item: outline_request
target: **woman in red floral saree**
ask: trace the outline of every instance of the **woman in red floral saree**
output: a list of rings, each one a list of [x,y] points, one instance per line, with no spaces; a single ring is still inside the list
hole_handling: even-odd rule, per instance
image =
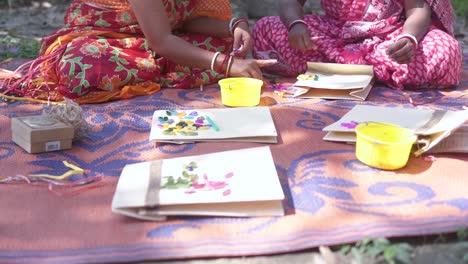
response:
[[[254,44],[254,57],[264,59],[278,59],[278,64],[263,69],[270,73],[289,76],[295,76],[306,71],[306,62],[324,62],[373,65],[375,75],[378,80],[395,89],[414,88],[441,88],[458,85],[461,73],[462,55],[460,45],[453,36],[453,12],[450,0],[322,0],[321,4],[324,14],[320,15],[314,14],[304,15],[302,10],[305,0],[280,0],[280,17],[265,17],[258,21],[253,30]]]
[[[180,88],[191,88],[213,83],[227,75],[261,78],[260,67],[270,62],[259,60],[243,59],[253,46],[246,20],[231,19],[232,12],[229,0],[75,0],[67,10],[64,27],[42,41],[41,56],[21,69],[27,73],[17,81],[10,80],[8,85],[0,88],[0,92],[11,94],[22,97],[60,101],[65,97],[74,99],[77,103],[95,103],[154,93],[165,87]],[[239,49],[236,55],[228,56],[233,49]]]

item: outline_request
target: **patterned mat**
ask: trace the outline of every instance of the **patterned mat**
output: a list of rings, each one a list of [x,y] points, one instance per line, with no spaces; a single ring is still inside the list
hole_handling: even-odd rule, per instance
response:
[[[88,138],[75,142],[71,150],[34,155],[28,154],[11,141],[10,119],[15,116],[40,115],[43,106],[29,103],[0,104],[0,177],[38,173],[59,175],[69,170],[61,162],[65,160],[86,170],[86,177],[106,175],[103,186],[76,194],[60,197],[47,190],[47,186],[34,186],[26,184],[0,184],[0,263],[94,263],[230,256],[258,255],[296,251],[323,245],[333,245],[356,241],[366,237],[385,237],[408,236],[449,232],[468,225],[468,180],[466,171],[468,160],[467,154],[437,154],[433,160],[412,157],[404,169],[396,171],[382,171],[364,166],[355,157],[353,145],[322,141],[323,127],[336,121],[356,104],[383,105],[393,107],[411,106],[407,95],[376,84],[367,101],[361,102],[312,99],[308,100],[281,98],[264,88],[262,103],[271,105],[273,118],[279,132],[279,144],[269,144],[286,197],[285,204],[286,216],[269,218],[174,217],[164,222],[147,222],[133,219],[111,213],[111,201],[118,177],[125,164],[156,159],[186,156],[263,145],[252,143],[203,143],[180,145],[163,144],[154,146],[148,142],[151,118],[154,110],[170,108],[182,109],[224,107],[221,103],[219,88],[215,87],[198,90],[164,90],[158,94],[105,104],[84,106],[85,117],[91,128]],[[465,55],[465,69],[460,88],[440,91],[414,91],[408,93],[421,108],[460,110],[468,104],[466,93],[468,86],[468,57]]]

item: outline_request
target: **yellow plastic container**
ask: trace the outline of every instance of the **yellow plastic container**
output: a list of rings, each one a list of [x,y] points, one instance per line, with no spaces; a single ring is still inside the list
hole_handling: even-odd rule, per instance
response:
[[[356,156],[361,162],[369,166],[386,170],[394,170],[402,168],[407,164],[413,144],[417,141],[417,137],[411,130],[390,124],[371,122],[358,124],[355,129],[357,138],[356,141]]]
[[[242,77],[234,77],[232,78],[226,78],[219,81],[218,84],[220,85],[221,93],[221,97],[222,103],[226,106],[237,107],[257,106],[260,102],[261,89],[264,82],[258,79]]]

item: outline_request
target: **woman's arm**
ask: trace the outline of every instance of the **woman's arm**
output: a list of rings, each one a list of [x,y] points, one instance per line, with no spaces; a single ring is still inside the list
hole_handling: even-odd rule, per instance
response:
[[[410,34],[416,37],[418,41],[422,39],[426,33],[429,27],[431,19],[431,10],[425,0],[405,0],[405,9],[406,19],[403,28],[403,34]]]
[[[129,0],[131,6],[137,18],[139,24],[152,50],[161,55],[178,64],[201,68],[210,68],[210,64],[213,53],[196,47],[182,39],[172,34],[172,30],[169,21],[165,12],[165,8],[161,0]]]
[[[312,40],[308,29],[306,23],[303,19],[304,14],[303,7],[306,0],[281,0],[279,3],[279,12],[281,20],[288,29],[288,40],[291,46],[296,49],[304,51],[317,48],[316,47]]]
[[[405,0],[405,11],[406,19],[404,23],[401,37],[394,43],[390,45],[387,51],[388,56],[398,63],[403,64],[410,63],[413,59],[414,55],[414,51],[418,44],[423,38],[429,27],[431,19],[431,10],[425,0]]]
[[[187,66],[207,69],[211,69],[211,63],[214,53],[194,46],[181,38],[173,34],[170,25],[169,21],[165,12],[165,8],[161,0],[129,0],[132,8],[137,18],[139,24],[152,50],[164,57],[176,63]],[[252,60],[234,59],[229,73],[232,76],[241,76],[262,79],[262,74],[260,67],[273,64],[276,61],[268,60]],[[218,55],[214,64],[220,66],[227,55]],[[227,69],[225,64],[223,69],[219,70],[223,72]]]
[[[296,20],[300,20],[303,19],[304,14],[303,7],[305,3],[306,0],[282,0],[280,1],[279,2],[279,14],[282,21],[286,27],[292,22]]]
[[[203,34],[223,38],[232,36],[234,38],[233,43],[233,49],[238,50],[237,57],[244,58],[252,51],[253,41],[250,34],[248,21],[244,20],[240,22],[235,24],[235,28],[229,29],[231,21],[229,20],[222,20],[214,18],[208,17],[199,17],[185,22],[184,26],[183,28],[185,32]]]
[[[183,28],[185,32],[202,34],[209,35],[222,38],[230,37],[229,26],[229,20],[221,20],[216,18],[206,17],[198,17],[185,22]]]

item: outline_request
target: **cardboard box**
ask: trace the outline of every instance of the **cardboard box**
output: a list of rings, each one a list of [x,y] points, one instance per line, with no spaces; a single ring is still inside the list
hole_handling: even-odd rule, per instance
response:
[[[29,116],[25,117],[20,117],[12,118],[11,122],[12,134],[12,140],[17,144],[30,153],[35,153],[46,152],[70,149],[72,145],[72,140],[74,136],[74,128],[60,121],[44,119],[40,116]]]

